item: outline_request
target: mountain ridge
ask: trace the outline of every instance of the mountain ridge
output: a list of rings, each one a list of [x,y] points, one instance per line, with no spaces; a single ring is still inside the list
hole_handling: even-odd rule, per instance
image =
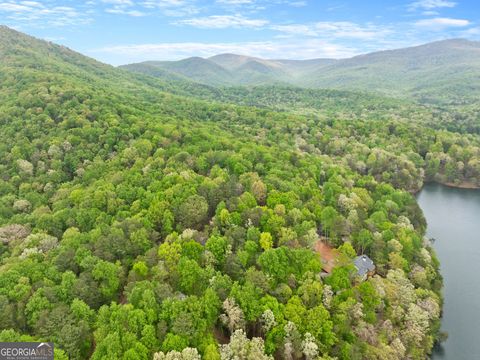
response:
[[[442,40],[406,48],[379,51],[343,59],[274,60],[234,54],[219,54],[203,60],[222,66],[224,75],[215,74],[212,78],[193,68],[188,69],[189,74],[179,66],[176,72],[194,81],[209,85],[219,86],[288,84],[308,88],[331,88],[335,89],[368,91],[395,97],[406,97],[427,103],[446,103],[459,104],[472,101],[480,92],[480,42],[457,38]],[[128,64],[120,67],[149,75],[149,69],[145,69],[139,64]],[[444,92],[451,94],[450,99],[445,99]],[[166,68],[158,62],[157,67]],[[181,60],[171,63],[181,64]],[[469,88],[469,92],[462,91]]]

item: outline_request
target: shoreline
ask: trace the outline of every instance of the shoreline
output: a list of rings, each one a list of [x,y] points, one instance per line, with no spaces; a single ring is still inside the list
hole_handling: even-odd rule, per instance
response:
[[[415,190],[411,191],[412,195],[417,196],[422,190],[426,184],[434,183],[438,184],[452,188],[463,189],[476,190],[480,190],[480,186],[474,184],[470,182],[462,182],[458,184],[450,182],[442,182],[434,180],[430,181],[424,181],[421,187],[417,190]]]
[[[443,182],[433,181],[439,184],[447,186],[453,188],[466,189],[479,190],[480,188],[480,186],[474,184],[470,182],[462,182],[458,184],[453,183],[449,182]]]

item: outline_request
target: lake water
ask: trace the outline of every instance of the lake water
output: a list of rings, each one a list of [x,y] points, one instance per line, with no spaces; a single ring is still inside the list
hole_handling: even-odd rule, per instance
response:
[[[432,359],[439,360],[465,360],[480,359],[480,190],[456,189],[436,184],[427,184],[418,196],[418,201],[423,211],[428,223],[427,235],[436,239],[434,246],[441,264],[441,272],[444,278],[444,296],[445,300],[442,327],[449,335],[448,340],[433,354]]]

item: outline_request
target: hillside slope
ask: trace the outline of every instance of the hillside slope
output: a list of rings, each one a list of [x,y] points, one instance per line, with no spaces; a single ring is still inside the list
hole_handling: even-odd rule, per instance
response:
[[[174,62],[147,62],[135,65],[138,66],[144,66],[161,70],[183,76],[197,82],[215,85],[221,85],[231,83],[233,82],[232,75],[229,71],[209,60],[197,57],[190,58]],[[146,73],[152,75],[147,71],[143,71]]]
[[[335,62],[334,64],[314,70],[302,79],[304,86],[349,89],[371,91],[399,97],[407,95],[421,102],[436,102],[460,104],[477,100],[480,93],[480,42],[476,42],[460,40],[447,40],[410,48],[378,52]]]

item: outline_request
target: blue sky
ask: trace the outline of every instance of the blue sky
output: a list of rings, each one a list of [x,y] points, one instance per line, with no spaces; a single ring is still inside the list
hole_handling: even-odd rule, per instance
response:
[[[343,58],[373,51],[410,46],[442,39],[460,37],[480,41],[480,4],[478,0],[458,1],[443,0],[379,1],[267,0],[97,0],[85,1],[63,0],[0,0],[0,23],[35,36],[62,44],[104,62],[116,65],[147,60],[171,60],[194,56],[209,56],[221,53],[230,52],[269,58],[305,59],[310,58]]]

